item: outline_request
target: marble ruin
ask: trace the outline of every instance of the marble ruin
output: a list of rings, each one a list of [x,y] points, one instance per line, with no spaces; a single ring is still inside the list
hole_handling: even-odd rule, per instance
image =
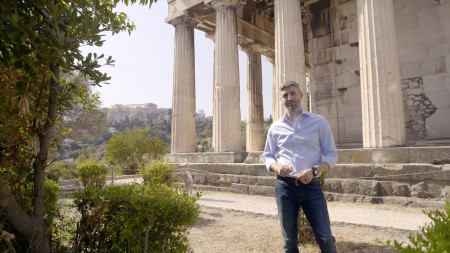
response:
[[[310,78],[310,105],[305,98],[303,107],[328,119],[338,147],[377,148],[410,145],[429,145],[450,140],[450,0],[168,0],[168,15],[165,21],[175,26],[175,46],[172,124],[172,153],[187,153],[195,151],[195,82],[194,29],[204,31],[206,36],[214,41],[213,136],[213,147],[215,152],[242,152],[239,76],[238,49],[244,51],[248,55],[247,76],[247,151],[259,151],[263,149],[264,140],[261,56],[265,56],[274,66],[272,115],[275,120],[283,115],[283,105],[279,103],[279,92],[278,85],[287,80],[297,81],[306,95],[306,77]]]

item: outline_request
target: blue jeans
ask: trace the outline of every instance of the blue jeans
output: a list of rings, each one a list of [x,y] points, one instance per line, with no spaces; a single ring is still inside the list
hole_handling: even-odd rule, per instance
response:
[[[285,252],[299,252],[297,244],[298,234],[298,221],[299,208],[301,207],[314,232],[315,238],[322,252],[330,253],[336,251],[335,240],[331,233],[330,222],[326,201],[319,182],[299,186],[277,179],[275,185],[275,190],[282,233]]]

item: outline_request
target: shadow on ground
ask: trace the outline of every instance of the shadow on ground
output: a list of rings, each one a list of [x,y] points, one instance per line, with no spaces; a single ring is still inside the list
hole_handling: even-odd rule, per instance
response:
[[[397,252],[395,248],[383,246],[384,245],[376,245],[364,243],[344,242],[336,242],[337,251],[340,252],[371,253],[393,253]]]

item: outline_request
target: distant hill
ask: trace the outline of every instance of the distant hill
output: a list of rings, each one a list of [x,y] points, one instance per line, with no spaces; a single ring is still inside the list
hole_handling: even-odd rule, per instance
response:
[[[108,122],[117,122],[136,119],[144,122],[156,124],[160,122],[167,121],[171,122],[171,118],[172,108],[158,108],[156,104],[150,103],[144,104],[131,104],[127,105],[117,104],[108,109]],[[212,117],[207,117],[201,109],[196,115],[196,122],[212,121]]]

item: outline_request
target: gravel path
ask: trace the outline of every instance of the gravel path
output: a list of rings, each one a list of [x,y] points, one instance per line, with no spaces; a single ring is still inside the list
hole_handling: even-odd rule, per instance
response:
[[[390,228],[410,230],[417,230],[426,223],[432,221],[418,208],[393,206],[381,204],[347,203],[343,202],[328,202],[328,207],[331,223],[343,223],[363,225]],[[210,207],[267,215],[277,217],[277,209],[274,197],[269,197],[219,192],[202,192],[202,196],[198,203],[203,206]]]

